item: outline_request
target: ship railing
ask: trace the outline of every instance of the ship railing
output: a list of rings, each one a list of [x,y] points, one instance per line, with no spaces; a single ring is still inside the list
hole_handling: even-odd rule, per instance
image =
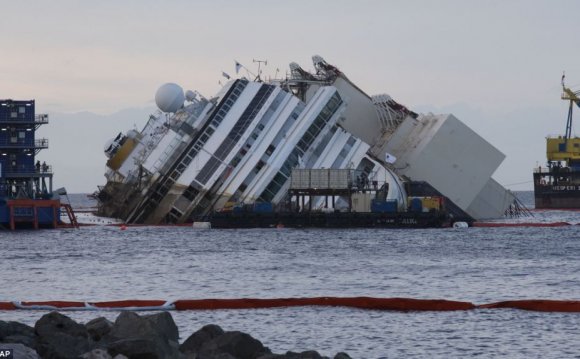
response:
[[[36,139],[35,142],[35,148],[40,149],[44,149],[48,148],[48,139],[43,138],[41,139]]]
[[[0,140],[0,147],[11,148],[28,148],[43,149],[48,148],[48,139],[42,138],[44,139],[35,139],[33,143],[31,140],[22,140],[15,137],[12,137],[8,139]]]
[[[534,169],[534,173],[546,173],[546,174],[550,172],[550,168],[546,167],[541,167],[542,166],[538,167],[535,167]]]
[[[41,167],[27,168],[21,168],[9,166],[3,168],[3,174],[7,177],[42,177],[43,174],[53,174],[52,165],[39,166]]]
[[[39,115],[35,115],[35,119],[34,120],[35,124],[40,125],[49,123],[48,116],[49,118],[48,114],[37,114]]]

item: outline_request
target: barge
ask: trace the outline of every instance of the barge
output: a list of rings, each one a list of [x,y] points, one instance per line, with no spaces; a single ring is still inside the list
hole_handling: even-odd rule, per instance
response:
[[[437,228],[450,226],[455,219],[445,207],[445,198],[439,196],[421,197],[417,196],[406,199],[407,206],[400,206],[398,199],[388,199],[389,186],[388,182],[367,181],[353,170],[345,169],[332,170],[328,169],[293,169],[291,176],[288,200],[275,206],[268,202],[258,202],[249,204],[239,203],[230,203],[206,216],[197,218],[194,221],[210,223],[211,228],[369,228]]]
[[[535,208],[540,209],[580,209],[580,138],[572,135],[573,112],[574,106],[580,107],[580,91],[575,92],[564,86],[564,82],[562,82],[563,90],[562,99],[569,102],[568,114],[565,134],[563,136],[549,137],[546,140],[547,167],[539,167],[535,169],[533,174],[534,188]]]

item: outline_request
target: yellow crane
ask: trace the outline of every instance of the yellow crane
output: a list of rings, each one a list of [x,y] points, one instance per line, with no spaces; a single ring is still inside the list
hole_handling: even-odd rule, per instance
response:
[[[566,127],[565,135],[554,138],[547,138],[547,157],[548,161],[565,161],[569,165],[573,162],[580,161],[580,138],[576,137],[572,138],[572,130],[573,108],[575,103],[580,108],[580,91],[574,91],[566,87],[564,83],[565,74],[562,77],[562,84],[563,92],[561,96],[563,100],[569,101],[569,108]]]

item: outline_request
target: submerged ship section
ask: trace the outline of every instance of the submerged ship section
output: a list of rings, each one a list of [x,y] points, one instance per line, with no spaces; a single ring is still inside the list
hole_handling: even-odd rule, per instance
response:
[[[514,200],[514,196],[490,177],[505,156],[452,115],[422,115],[414,113],[385,94],[369,96],[348,79],[341,71],[318,56],[313,56],[314,71],[308,71],[291,62],[289,78],[263,82],[258,78],[253,81],[243,78],[231,80],[214,97],[206,98],[197,92],[185,91],[175,84],[166,84],[157,91],[156,102],[161,111],[151,117],[143,130],[120,133],[104,147],[108,160],[107,182],[98,193],[100,215],[120,218],[129,223],[183,223],[221,212],[253,208],[274,213],[319,212],[376,212],[377,208],[389,208],[389,212],[407,213],[412,205],[426,212],[435,212],[430,201],[446,204],[456,219],[469,220],[500,217]],[[314,180],[308,196],[296,192],[308,189],[295,187],[301,169],[310,176],[327,178],[326,188]],[[330,187],[330,178],[343,176],[340,189]],[[366,203],[362,207],[354,208],[353,201]]]

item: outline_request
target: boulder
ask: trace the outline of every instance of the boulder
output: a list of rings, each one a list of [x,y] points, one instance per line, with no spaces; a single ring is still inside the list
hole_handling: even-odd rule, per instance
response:
[[[39,319],[36,323],[34,329],[37,335],[41,337],[56,333],[60,333],[75,337],[79,337],[88,339],[89,336],[87,330],[83,325],[76,322],[70,318],[57,312],[50,312]]]
[[[348,354],[343,352],[340,352],[336,354],[333,359],[352,359]]]
[[[76,358],[90,350],[90,344],[88,332],[84,326],[57,312],[52,312],[43,316],[35,325],[35,331],[37,335],[36,342],[36,347],[37,351],[41,357],[49,359]]]
[[[80,358],[85,359],[112,359],[112,356],[104,349],[95,349],[91,351],[84,354],[80,356]],[[99,318],[98,318],[96,319],[101,319]]]
[[[85,359],[128,359],[127,357],[121,354],[119,354],[113,357],[104,349],[95,349],[90,352],[84,354],[80,356],[80,358]]]
[[[150,321],[157,330],[166,335],[168,339],[178,343],[179,337],[178,328],[169,312],[161,312],[156,314],[146,315],[142,317],[149,321]]]
[[[8,349],[12,350],[12,357],[16,359],[41,359],[35,350],[22,344],[18,343],[5,343],[0,340],[0,347],[3,349]]]
[[[31,348],[36,349],[36,339],[37,338],[28,336],[22,335],[11,335],[3,338],[0,342],[9,343],[19,343]]]
[[[217,337],[202,345],[199,351],[199,358],[213,358],[219,354],[229,354],[239,359],[255,359],[265,354],[271,353],[271,351],[260,342],[248,334],[237,331],[231,331]]]
[[[47,359],[56,359],[75,358],[89,351],[90,347],[88,339],[69,335],[64,333],[56,332],[56,333],[39,337],[36,344],[37,351],[42,358]]]
[[[224,333],[223,329],[217,325],[210,324],[206,325],[194,333],[183,342],[179,348],[182,353],[198,352],[202,345],[219,336],[223,335]]]
[[[10,322],[0,321],[0,343],[6,337],[15,335],[28,337],[33,338],[35,337],[35,333],[34,328],[24,324],[16,322]]]
[[[100,341],[104,336],[108,334],[113,326],[113,323],[107,319],[103,317],[93,319],[85,324],[85,329],[86,327],[88,333],[92,340],[96,341]]]
[[[100,345],[105,345],[111,355],[123,354],[129,358],[179,358],[178,342],[171,339],[177,337],[175,324],[169,313],[165,312],[150,316],[140,316],[133,312],[122,312],[117,318],[110,331],[106,336],[101,339]],[[164,333],[166,329],[169,333]]]

